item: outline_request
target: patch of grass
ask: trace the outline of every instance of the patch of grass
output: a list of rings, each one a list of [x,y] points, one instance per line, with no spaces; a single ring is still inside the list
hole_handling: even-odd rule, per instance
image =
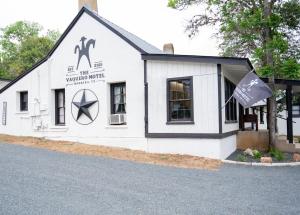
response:
[[[255,159],[260,159],[262,157],[262,153],[261,152],[257,150],[253,150],[253,154]]]
[[[240,154],[237,156],[237,160],[242,162],[246,162],[247,161],[247,157],[244,155]]]
[[[282,152],[279,150],[275,148],[271,148],[270,150],[270,154],[272,158],[273,156],[276,160],[280,161],[284,160],[285,156],[284,156],[283,152]]]

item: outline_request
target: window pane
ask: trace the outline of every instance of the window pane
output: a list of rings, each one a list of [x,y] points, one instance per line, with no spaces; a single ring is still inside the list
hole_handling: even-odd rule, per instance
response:
[[[64,105],[64,93],[61,91],[59,91],[58,94],[58,107],[63,107]]]
[[[60,115],[62,116],[59,116],[59,122],[60,124],[64,124],[65,123],[64,119],[64,115]]]
[[[28,109],[28,92],[20,92],[20,110],[23,111],[27,111]]]
[[[119,86],[115,86],[114,89],[114,95],[119,95],[120,93],[120,87]]]
[[[229,101],[228,100],[232,95],[235,89],[235,85],[225,78],[225,85],[224,83],[225,89],[225,102],[229,102],[226,104],[225,111],[225,119],[228,121],[236,121],[237,119],[237,103],[235,99],[233,98],[229,99],[231,100]]]
[[[114,104],[119,104],[120,102],[120,100],[121,96],[119,95],[115,95],[114,100]]]
[[[111,87],[111,92],[112,92],[111,96],[112,106],[111,110],[112,114],[122,113],[126,113],[126,84],[124,83],[119,83],[117,84],[112,84]]]
[[[173,80],[168,82],[169,96],[169,111],[168,109],[169,114],[168,119],[172,121],[188,121],[192,119],[192,83],[191,79],[180,79],[178,80]]]
[[[64,102],[65,90],[63,89],[58,89],[60,90],[55,90],[55,108],[56,106],[55,115],[55,120],[56,124],[65,124],[65,100]]]

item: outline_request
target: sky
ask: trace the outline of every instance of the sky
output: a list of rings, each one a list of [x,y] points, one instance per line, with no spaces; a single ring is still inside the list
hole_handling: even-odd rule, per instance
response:
[[[212,55],[218,55],[217,42],[212,36],[215,31],[214,27],[207,27],[201,28],[199,35],[190,40],[184,31],[187,21],[194,15],[200,12],[198,7],[194,7],[181,11],[175,10],[167,7],[167,0],[98,0],[98,14],[130,32],[135,34],[155,46],[162,49],[164,43],[173,43],[176,54]],[[78,0],[8,0],[0,0],[0,28],[4,27],[17,21],[22,20],[37,22],[42,25],[45,29],[58,29],[62,34],[78,12]]]

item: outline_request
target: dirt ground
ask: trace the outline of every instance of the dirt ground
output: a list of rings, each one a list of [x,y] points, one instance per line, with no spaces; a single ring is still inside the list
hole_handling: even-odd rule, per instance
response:
[[[5,135],[0,135],[0,142],[21,145],[31,147],[42,148],[55,151],[67,153],[84,155],[109,157],[115,159],[126,160],[143,163],[178,167],[183,168],[204,169],[213,170],[217,170],[220,166],[222,164],[220,160],[211,159],[193,156],[185,155],[161,154],[146,153],[146,152],[121,148],[110,147],[82,144],[73,142],[61,141],[55,141],[49,140],[42,138],[24,137]]]

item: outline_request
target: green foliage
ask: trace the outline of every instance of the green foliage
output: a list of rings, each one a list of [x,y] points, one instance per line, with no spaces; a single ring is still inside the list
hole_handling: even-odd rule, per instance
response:
[[[300,6],[300,0],[287,0],[283,1],[277,0],[269,0],[270,12],[266,16],[266,6],[263,1],[216,0],[169,0],[168,6],[172,8],[181,9],[193,5],[201,5],[205,7],[203,13],[195,15],[187,24],[186,29],[190,37],[195,36],[201,27],[207,25],[219,26],[217,37],[221,39],[220,48],[222,50],[221,54],[225,56],[229,56],[250,57],[254,62],[259,74],[266,77],[272,76],[282,78],[296,79],[300,77]],[[272,60],[271,64],[268,59],[271,54]],[[271,32],[267,36],[267,32]]]
[[[246,162],[247,161],[247,157],[244,155],[240,154],[237,156],[237,160],[242,162]]]
[[[252,151],[255,159],[260,159],[262,157],[262,153],[261,152],[257,150],[254,150]]]
[[[58,31],[52,31],[48,30],[47,34],[43,36],[41,32],[43,28],[39,24],[23,21],[19,21],[15,23],[10,25],[9,25],[4,28],[0,29],[0,77],[5,78],[14,78],[24,71],[30,68],[32,65],[36,63],[46,55],[57,40],[60,35]]]
[[[282,152],[275,148],[271,148],[269,154],[270,152],[271,157],[274,157],[276,160],[281,161],[285,158],[283,152]]]

